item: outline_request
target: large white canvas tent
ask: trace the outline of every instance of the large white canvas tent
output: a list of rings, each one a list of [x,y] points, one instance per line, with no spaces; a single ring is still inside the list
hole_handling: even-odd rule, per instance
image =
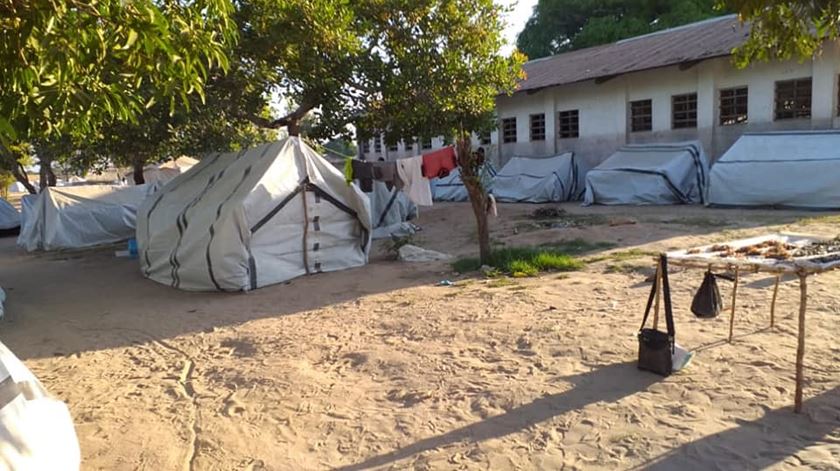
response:
[[[505,164],[495,177],[492,192],[498,202],[519,202],[538,203],[572,201],[578,198],[579,194],[577,190],[578,168],[574,154],[570,152],[551,157],[538,158],[514,157]]]
[[[133,187],[98,185],[69,187],[47,187],[37,197],[26,199],[22,205],[23,213],[21,230],[17,244],[28,250],[49,250],[81,248],[123,241],[134,236],[137,209],[145,199],[155,191],[156,185],[144,185]]]
[[[65,404],[49,395],[34,375],[4,344],[0,343],[0,412],[0,470],[78,470],[80,465],[80,450],[70,413]]]
[[[819,209],[840,209],[840,131],[803,131],[797,132],[745,133],[713,166],[710,173],[709,204],[723,206],[771,206]]]
[[[306,274],[339,270],[363,265],[367,262],[370,239],[371,221],[369,200],[356,186],[347,184],[339,171],[298,138],[290,138],[237,153],[222,154],[206,157],[189,171],[170,181],[158,194],[146,201],[138,213],[137,237],[142,273],[152,280],[181,289],[203,291],[211,290],[234,291],[254,289],[288,280]]]
[[[601,164],[588,172],[586,179],[586,191],[584,204],[629,205],[699,204],[704,202],[708,176],[708,161],[700,142],[686,142],[684,143],[662,143],[627,145],[621,148]]]
[[[418,213],[417,208],[404,193],[395,187],[389,188],[383,181],[373,181],[373,192],[369,194],[371,209],[373,237],[375,239],[409,235],[414,233],[414,228],[408,221],[415,219]]]
[[[4,199],[0,199],[0,231],[6,231],[15,229],[20,227],[21,223],[20,214],[17,209]]]
[[[455,168],[448,176],[432,180],[433,199],[436,201],[453,202],[464,202],[469,200],[469,196],[461,178],[460,168]],[[481,176],[491,189],[493,181],[497,174],[495,167],[488,161],[483,166],[481,172]]]

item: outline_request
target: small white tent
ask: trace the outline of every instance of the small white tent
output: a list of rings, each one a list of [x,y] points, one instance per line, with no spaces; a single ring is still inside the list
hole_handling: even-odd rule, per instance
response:
[[[80,449],[71,416],[65,404],[49,395],[31,372],[6,346],[0,343],[0,469],[13,470],[78,470],[80,465]]]
[[[578,199],[579,194],[577,190],[578,168],[574,154],[570,152],[555,156],[543,158],[512,157],[496,175],[493,185],[492,192],[498,202],[519,202],[538,203],[570,201]]]
[[[29,251],[41,249],[48,250],[81,248],[122,241],[133,237],[137,210],[144,199],[155,191],[156,185],[143,185],[135,187],[125,187],[101,185],[70,187],[48,187],[35,197],[23,201],[23,223],[17,244]]]
[[[803,131],[797,132],[745,133],[713,166],[710,173],[709,204],[721,206],[772,206],[817,209],[840,209],[840,131]]]
[[[601,164],[587,173],[586,180],[586,191],[584,204],[627,205],[699,204],[704,202],[708,176],[708,161],[699,142],[686,142],[684,143],[661,143],[628,145],[621,148]]]
[[[432,180],[433,197],[435,201],[454,202],[464,202],[469,200],[469,196],[461,178],[460,168],[456,168],[450,172],[448,176],[441,178],[437,178]],[[486,182],[491,190],[493,181],[497,174],[496,170],[490,162],[486,161],[480,172],[482,180]]]
[[[406,222],[415,219],[418,213],[416,205],[401,191],[395,187],[389,189],[385,183],[380,181],[373,181],[373,192],[369,194],[371,208],[373,239],[387,238],[391,236],[403,236],[413,234],[415,229]]]
[[[17,209],[4,199],[0,199],[0,230],[5,230],[5,231],[19,228],[21,224],[20,214]]]
[[[138,213],[137,236],[142,273],[152,280],[181,289],[200,291],[234,291],[254,289],[288,280],[306,274],[339,270],[367,264],[370,241],[371,220],[369,199],[356,186],[348,185],[339,171],[298,138],[290,138],[237,153],[209,156],[187,172],[170,181],[158,194],[146,201]]]
[[[9,193],[28,193],[28,191],[25,186],[21,182],[17,181],[10,185],[8,189]]]

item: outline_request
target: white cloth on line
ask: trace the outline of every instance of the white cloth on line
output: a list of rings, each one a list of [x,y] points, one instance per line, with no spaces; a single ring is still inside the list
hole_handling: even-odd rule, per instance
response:
[[[431,188],[429,180],[423,176],[422,168],[423,156],[416,156],[409,158],[397,160],[397,171],[400,178],[405,184],[403,191],[413,203],[419,206],[433,206]]]

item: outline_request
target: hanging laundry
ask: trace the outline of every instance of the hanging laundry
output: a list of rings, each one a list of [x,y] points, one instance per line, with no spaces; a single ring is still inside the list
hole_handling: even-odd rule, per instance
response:
[[[397,161],[397,172],[404,185],[403,191],[413,203],[419,206],[432,206],[432,195],[429,180],[423,176],[422,168],[423,156],[410,157],[412,158],[401,159]]]
[[[423,175],[427,178],[443,178],[449,175],[450,172],[457,167],[457,163],[455,150],[453,146],[449,146],[427,154],[423,154]]]
[[[348,185],[351,185],[354,179],[353,170],[353,160],[355,159],[349,158],[345,158],[345,162],[343,170],[345,180]]]
[[[403,183],[398,174],[396,162],[390,161],[389,162],[383,161],[373,163],[374,169],[374,179],[384,182],[389,190],[396,186],[399,190],[403,188]]]
[[[361,190],[366,193],[370,193],[373,191],[374,169],[373,164],[369,162],[353,159],[352,162],[352,171],[354,179],[358,180]]]

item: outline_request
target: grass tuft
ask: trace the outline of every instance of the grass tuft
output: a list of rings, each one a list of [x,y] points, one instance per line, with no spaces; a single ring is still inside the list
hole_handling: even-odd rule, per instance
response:
[[[524,247],[505,248],[492,251],[490,265],[500,271],[516,277],[528,277],[535,276],[540,272],[552,271],[553,272],[578,270],[584,266],[583,262],[574,258],[568,254],[554,248]],[[452,266],[455,271],[462,273],[477,271],[481,265],[477,258],[466,258],[455,261]]]

